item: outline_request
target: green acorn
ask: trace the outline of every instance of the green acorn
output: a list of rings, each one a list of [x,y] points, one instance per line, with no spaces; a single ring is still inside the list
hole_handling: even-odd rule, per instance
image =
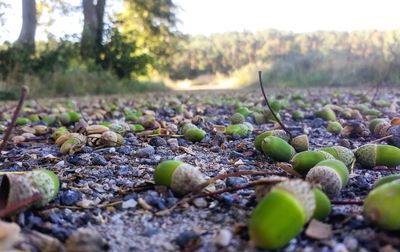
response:
[[[265,124],[267,121],[263,113],[258,112],[254,112],[256,113],[253,113],[254,119],[257,125]]]
[[[145,130],[145,128],[140,124],[132,124],[134,125],[130,125],[130,129],[134,132],[140,132]]]
[[[15,124],[20,126],[28,124],[31,122],[28,118],[24,117],[18,117],[15,122],[17,123]]]
[[[365,218],[374,224],[381,228],[385,230],[391,230],[396,231],[400,230],[400,216],[399,212],[400,206],[400,180],[396,180],[391,182],[384,184],[372,190],[367,196],[364,202],[363,211]]]
[[[373,188],[376,188],[382,185],[396,180],[400,180],[400,174],[391,174],[393,175],[386,176],[381,178],[374,183]]]
[[[38,201],[34,203],[34,206],[41,207],[46,205],[57,196],[59,190],[60,184],[59,180],[56,174],[51,171],[44,169],[39,169],[26,173],[27,180],[29,180],[33,188],[37,189],[42,195],[42,198]]]
[[[155,169],[153,176],[156,185],[164,185],[170,187],[172,191],[180,195],[183,195],[189,193],[202,184],[206,182],[206,181],[202,173],[195,167],[186,163],[180,161],[174,160],[169,160],[161,162]]]
[[[59,127],[61,128],[58,128],[55,130],[51,136],[51,138],[55,141],[61,136],[66,134],[70,132],[64,127]]]
[[[312,184],[319,185],[324,192],[330,197],[333,197],[339,193],[341,189],[347,185],[349,178],[349,172],[347,168],[344,163],[338,160],[332,159],[334,160],[325,160],[320,162],[315,166],[307,173],[306,180]]]
[[[356,149],[355,154],[357,161],[364,166],[369,167],[381,166],[394,167],[400,165],[400,149],[396,147],[390,145],[370,144],[366,144]]]
[[[300,120],[304,119],[304,114],[303,112],[299,110],[296,110],[291,113],[293,120]]]
[[[299,234],[304,226],[313,215],[315,208],[315,197],[310,185],[306,182],[299,180],[291,180],[280,183],[273,187],[269,193],[261,200],[251,214],[249,225],[249,233],[251,241],[255,246],[265,249],[277,249],[285,246],[288,242]]]
[[[250,114],[252,113],[251,110],[250,110],[246,107],[239,107],[236,112],[241,114],[246,118]]]
[[[321,150],[329,153],[335,158],[341,161],[349,168],[354,161],[355,159],[354,153],[349,149],[342,146],[333,146],[331,147],[326,147],[321,149]]]
[[[254,145],[257,150],[262,151],[261,144],[265,137],[270,136],[274,136],[279,137],[286,141],[289,141],[289,137],[287,133],[283,130],[279,130],[272,130],[266,131],[260,134],[256,137],[254,141]]]
[[[72,123],[70,124],[78,122],[81,118],[81,114],[77,112],[71,111],[69,112],[67,112],[70,118],[70,122],[68,123]]]
[[[316,204],[315,210],[313,216],[313,218],[320,220],[322,220],[326,218],[330,213],[332,208],[330,200],[324,192],[317,188],[313,188]]]
[[[265,137],[261,143],[261,147],[264,154],[270,158],[276,161],[281,161],[286,162],[290,160],[296,153],[295,149],[288,143],[284,140],[278,137],[272,136],[267,136],[269,137]]]
[[[46,116],[41,120],[49,126],[51,126],[55,124],[57,120],[57,117],[54,115],[50,115]]]
[[[307,135],[303,134],[298,136],[297,136],[292,139],[290,143],[294,148],[296,151],[297,152],[307,151],[309,148],[309,140]]]
[[[191,123],[187,123],[183,125],[181,129],[182,134],[184,134],[187,130],[191,129],[195,129],[199,128],[195,125]]]
[[[338,135],[340,134],[343,128],[341,124],[339,122],[335,121],[332,121],[328,123],[327,127],[327,131],[333,134]]]
[[[319,117],[327,121],[336,121],[336,116],[335,112],[328,106],[326,106],[320,110],[316,112],[315,111],[315,116]]]
[[[37,114],[33,114],[29,116],[29,120],[32,122],[35,122],[40,121],[39,115]]]
[[[69,113],[65,112],[61,113],[58,117],[58,118],[62,125],[69,125],[71,121],[71,117]]]
[[[232,115],[230,119],[231,123],[234,124],[239,124],[244,122],[245,121],[245,117],[241,114],[240,113],[236,113]]]
[[[192,142],[196,142],[201,141],[205,136],[206,138],[207,133],[203,130],[196,127],[197,128],[192,128],[185,131],[184,134],[185,139],[186,139]]]
[[[321,161],[328,159],[336,159],[332,155],[327,152],[320,150],[308,150],[310,151],[305,151],[298,153],[295,155],[293,157],[290,161],[292,165],[294,170],[304,176],[308,173],[311,168]]]
[[[242,123],[240,124],[236,124],[227,126],[226,129],[226,134],[231,135],[235,134],[240,136],[243,137],[247,136],[249,133],[249,127],[246,125]]]
[[[385,124],[389,122],[385,119],[381,118],[376,118],[372,120],[371,120],[368,125],[369,129],[373,134],[375,130],[375,127],[379,124],[383,123]]]

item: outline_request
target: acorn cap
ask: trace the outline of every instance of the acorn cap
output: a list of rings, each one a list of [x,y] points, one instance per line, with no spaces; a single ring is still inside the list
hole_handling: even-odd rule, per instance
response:
[[[320,220],[322,220],[326,218],[330,213],[332,208],[330,200],[324,192],[317,188],[313,188],[316,204],[315,210],[313,216],[313,218]]]
[[[375,128],[378,124],[383,123],[387,123],[387,120],[382,118],[376,118],[372,120],[371,120],[368,125],[370,132],[372,132],[372,134],[375,130]]]
[[[393,175],[386,176],[381,178],[374,183],[373,188],[376,188],[382,185],[396,180],[400,180],[400,174],[391,174]]]
[[[39,207],[45,206],[47,204],[57,196],[59,190],[60,184],[59,180],[56,174],[51,171],[43,169],[39,169],[26,173],[27,180],[28,179],[33,187],[42,194],[42,198],[38,201],[34,203],[34,206]]]
[[[290,144],[292,145],[297,152],[307,151],[309,148],[309,140],[307,135],[306,134],[302,134],[302,135],[297,136],[293,138]]]
[[[330,147],[322,148],[321,150],[329,153],[337,159],[341,161],[349,168],[354,161],[355,159],[354,153],[349,149],[342,146],[334,146]]]
[[[205,131],[196,127],[197,128],[193,128],[187,129],[184,133],[184,138],[192,142],[196,142],[200,141],[207,135]]]
[[[206,181],[203,175],[199,170],[199,169],[189,164],[183,163],[176,168],[172,174],[171,178],[171,182],[170,186],[172,190],[176,193],[180,195],[183,195],[193,191],[195,189]]]
[[[28,198],[39,192],[35,188],[34,189],[26,176],[22,175],[11,174],[7,174],[2,177],[0,188],[0,211],[18,202]],[[16,212],[20,211],[24,208],[30,206],[28,205],[14,211]]]
[[[269,249],[275,249],[283,247],[292,239],[301,232],[303,226],[309,219],[313,213],[315,208],[315,199],[309,183],[299,180],[292,180],[279,183],[262,199],[253,211],[250,218],[249,229],[249,233],[252,243],[257,247]]]
[[[69,113],[65,112],[61,113],[58,117],[59,121],[64,125],[67,125],[71,123],[71,117]]]
[[[160,185],[164,185],[169,187],[171,185],[171,181],[172,175],[177,167],[182,164],[183,164],[183,162],[178,160],[167,160],[158,164],[154,171],[153,175],[155,183],[155,184]]]
[[[375,135],[379,137],[384,137],[390,134],[388,131],[391,126],[388,122],[383,122],[376,125],[373,132],[374,134]]]
[[[365,218],[374,224],[383,229],[388,230],[400,230],[400,216],[399,212],[400,206],[400,180],[396,180],[391,182],[384,184],[372,190],[367,196],[364,202],[364,214]]]
[[[295,155],[293,157],[290,161],[293,167],[293,169],[299,173],[304,176],[308,173],[308,171],[318,163],[323,160],[330,159],[335,159],[332,155],[324,151],[320,150],[308,150],[310,151],[305,151],[298,153]]]
[[[257,136],[254,141],[254,145],[257,150],[262,151],[261,144],[265,137],[270,136],[274,136],[279,137],[287,141],[289,140],[289,136],[287,134],[284,130],[270,130],[262,133]]]
[[[272,159],[276,161],[281,161],[286,162],[290,160],[296,153],[295,149],[288,143],[284,140],[278,137],[273,136],[269,136],[264,138],[261,144],[262,150],[265,155]]]
[[[377,165],[376,164],[377,144],[367,144],[362,146],[361,146],[355,150],[355,156],[357,161],[363,165],[369,167],[374,167]]]

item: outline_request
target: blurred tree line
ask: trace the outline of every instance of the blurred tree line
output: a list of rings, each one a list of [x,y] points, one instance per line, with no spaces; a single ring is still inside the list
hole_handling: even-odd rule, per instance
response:
[[[390,31],[366,31],[346,32],[324,31],[300,34],[270,30],[256,33],[246,32],[235,32],[215,34],[208,36],[194,36],[180,44],[181,50],[172,56],[169,72],[171,79],[193,79],[203,74],[218,73],[235,76],[249,82],[249,75],[253,76],[253,82],[257,76],[257,70],[265,70],[264,74],[268,83],[284,86],[325,85],[341,85],[375,83],[379,82],[386,83],[400,83],[400,30]]]
[[[181,36],[176,27],[177,20],[176,16],[177,6],[170,0],[82,0],[80,4],[75,6],[68,1],[62,0],[22,0],[22,27],[17,41],[6,42],[0,46],[0,77],[2,84],[12,88],[23,82],[43,82],[49,85],[48,89],[53,87],[54,91],[63,96],[63,92],[72,89],[57,86],[57,83],[49,83],[61,81],[63,85],[71,75],[85,78],[85,74],[94,77],[100,77],[90,80],[103,82],[121,79],[134,80],[165,68],[166,60],[175,52],[177,41]],[[34,40],[38,24],[47,27],[51,26],[56,18],[65,15],[69,15],[75,12],[83,13],[83,23],[80,35],[59,39],[49,36],[48,42]],[[4,18],[4,14],[9,7],[5,0],[0,0],[0,20],[3,24],[9,21]],[[99,93],[107,91],[101,88],[101,84],[92,84],[95,88],[85,90],[80,86],[82,93],[89,92]],[[115,3],[123,4],[124,9],[116,14],[112,7]],[[40,22],[44,12],[49,18],[44,22]]]
[[[174,80],[193,79],[203,76],[226,76],[235,77],[239,84],[250,84],[257,81],[257,70],[263,70],[265,80],[269,85],[286,86],[332,85],[347,85],[371,83],[400,83],[400,30],[343,32],[325,31],[300,34],[272,30],[256,32],[234,32],[215,34],[208,36],[190,36],[181,34],[176,27],[178,6],[171,0],[81,0],[77,5],[65,0],[22,0],[22,26],[17,40],[3,43],[0,47],[0,89],[12,92],[4,94],[0,92],[0,99],[4,96],[10,96],[22,84],[29,84],[37,95],[73,95],[127,92],[136,85],[146,89],[151,85],[139,85],[137,80],[150,80],[154,77],[166,76]],[[48,28],[52,26],[57,18],[70,15],[79,12],[83,18],[81,30],[75,36],[58,39],[50,34],[46,42],[35,40],[37,26]],[[0,27],[8,22],[4,15],[9,9],[10,0],[0,0]],[[123,8],[116,13],[114,8],[116,4],[122,4]]]

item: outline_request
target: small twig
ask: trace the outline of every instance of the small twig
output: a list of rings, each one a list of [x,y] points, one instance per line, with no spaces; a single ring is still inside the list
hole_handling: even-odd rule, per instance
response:
[[[5,171],[7,172],[0,172],[0,176],[2,176],[8,174],[12,174],[21,175],[27,173],[23,171],[7,171],[9,172]]]
[[[270,184],[273,183],[278,183],[286,180],[289,178],[281,177],[279,178],[275,178],[268,180],[264,180],[266,179],[255,181],[241,185],[235,187],[222,189],[217,191],[211,192],[205,192],[197,196],[200,197],[204,197],[213,196],[227,192],[231,192],[249,188],[254,187],[260,185]]]
[[[277,163],[276,167],[277,167],[290,174],[300,178],[303,178],[303,176],[293,169],[290,164],[279,162],[281,163]]]
[[[24,101],[29,90],[27,86],[23,86],[21,92],[20,98],[18,102],[17,106],[14,112],[12,119],[5,132],[3,139],[3,141],[0,146],[0,154],[7,144],[9,138],[16,123],[19,113],[22,108]]]
[[[342,200],[331,200],[331,204],[338,205],[363,205],[364,203],[364,201],[362,200],[344,199]]]
[[[289,136],[289,142],[291,141],[293,137],[291,133],[281,121],[277,116],[270,105],[270,104],[266,95],[264,89],[262,81],[262,73],[263,72],[259,71],[259,81],[262,93],[265,101],[267,105],[273,116],[280,126]]]
[[[385,136],[381,138],[377,139],[374,140],[369,142],[369,144],[377,143],[390,138],[394,136],[392,135],[387,135],[389,136]]]
[[[28,198],[21,200],[9,206],[2,210],[0,210],[0,218],[4,217],[23,207],[25,207],[38,200],[42,198],[42,196],[40,193],[36,193]]]

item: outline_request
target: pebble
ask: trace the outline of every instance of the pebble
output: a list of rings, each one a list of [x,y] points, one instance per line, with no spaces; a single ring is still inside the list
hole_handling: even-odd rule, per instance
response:
[[[94,155],[93,155],[92,159],[92,163],[93,165],[97,165],[104,166],[108,164],[108,162],[102,155],[96,154]]]
[[[130,167],[128,166],[120,166],[118,171],[117,172],[118,175],[120,176],[124,176],[128,175],[130,171]]]
[[[62,161],[60,161],[55,164],[55,168],[58,168],[59,169],[64,167],[65,165],[65,163],[63,159]]]
[[[138,204],[136,200],[132,199],[130,199],[128,200],[123,202],[122,204],[122,208],[125,209],[131,208],[135,208],[137,205]]]
[[[226,186],[230,187],[234,187],[244,184],[245,184],[249,181],[245,178],[239,177],[228,177],[226,180]]]
[[[163,146],[167,146],[167,141],[163,138],[159,137],[155,137],[151,139],[149,143],[150,145],[158,147]]]
[[[60,196],[60,200],[62,205],[70,206],[74,205],[82,199],[82,193],[78,191],[72,190],[66,190],[68,191],[63,191]]]
[[[140,158],[146,158],[150,157],[155,154],[155,150],[153,146],[148,146],[140,149],[136,152],[136,156]]]
[[[333,249],[333,252],[348,252],[348,250],[344,244],[342,243],[339,243],[335,244],[335,245]]]
[[[175,240],[175,241],[180,248],[184,248],[187,247],[188,244],[193,242],[199,239],[199,235],[196,232],[192,231],[183,231],[185,232],[180,233]]]
[[[204,199],[206,198],[200,197],[202,198],[197,198],[193,200],[193,204],[198,208],[206,208],[208,206],[208,202]]]
[[[171,138],[167,140],[168,143],[171,149],[172,151],[173,149],[173,151],[178,149],[179,145],[178,140],[175,138]]]
[[[67,157],[67,162],[73,165],[85,165],[86,163],[87,162],[83,159],[75,155],[72,155]]]
[[[344,241],[343,242],[347,248],[351,251],[353,251],[357,249],[358,247],[358,243],[357,239],[356,239],[352,237],[345,237]]]
[[[232,232],[226,229],[222,229],[216,237],[215,236],[214,242],[218,245],[224,247],[228,246],[230,244],[232,237]]]
[[[117,152],[125,155],[130,155],[131,151],[131,148],[128,146],[125,146],[118,148]]]

